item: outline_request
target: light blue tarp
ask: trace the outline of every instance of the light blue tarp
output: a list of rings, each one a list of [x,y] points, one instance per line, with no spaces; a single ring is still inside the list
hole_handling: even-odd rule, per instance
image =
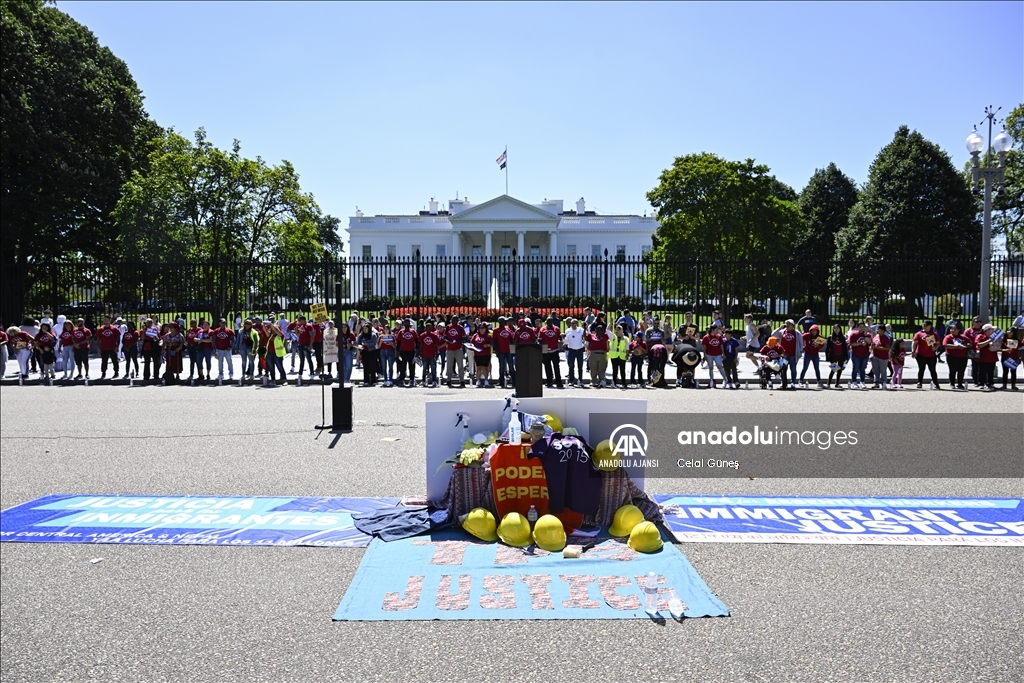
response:
[[[679,550],[667,541],[660,551],[650,554],[635,553],[621,540],[604,538],[577,559],[564,559],[561,552],[551,553],[535,548],[521,549],[476,540],[461,530],[449,530],[425,536],[386,543],[377,539],[371,543],[333,619],[342,620],[613,619],[650,618],[645,614],[641,581],[650,571],[658,575],[660,617],[671,620],[667,602],[673,594],[686,603],[686,617],[728,616],[729,610],[712,592]]]

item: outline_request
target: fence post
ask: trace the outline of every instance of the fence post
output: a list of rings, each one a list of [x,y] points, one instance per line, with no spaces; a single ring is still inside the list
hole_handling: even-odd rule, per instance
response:
[[[602,309],[607,317],[608,311],[608,295],[609,263],[609,253],[607,247],[604,251],[603,288],[603,300]]]

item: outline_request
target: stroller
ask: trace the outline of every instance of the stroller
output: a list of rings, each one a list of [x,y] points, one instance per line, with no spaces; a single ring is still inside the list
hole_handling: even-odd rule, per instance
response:
[[[782,375],[786,363],[785,358],[771,359],[764,355],[755,353],[755,357],[759,363],[758,374],[760,378],[760,385],[761,389],[772,389],[774,384],[773,379],[775,375]],[[786,377],[782,376],[783,385]]]

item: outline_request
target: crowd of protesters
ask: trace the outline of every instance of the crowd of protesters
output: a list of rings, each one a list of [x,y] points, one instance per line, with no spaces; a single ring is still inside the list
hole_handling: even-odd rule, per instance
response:
[[[950,389],[1016,389],[1019,344],[1024,338],[1024,312],[1004,332],[976,317],[966,327],[956,317],[936,325],[926,319],[918,332],[905,339],[871,316],[822,330],[811,311],[776,328],[748,313],[739,328],[728,327],[716,310],[708,327],[698,327],[692,313],[684,313],[680,323],[645,312],[634,317],[629,310],[616,312],[610,322],[605,313],[584,309],[583,317],[560,319],[555,310],[545,316],[532,309],[493,321],[457,314],[415,320],[390,318],[385,311],[365,319],[355,314],[336,328],[333,321],[314,322],[301,315],[290,321],[283,315],[217,321],[177,319],[161,323],[149,317],[134,321],[108,315],[94,331],[83,318],[51,320],[48,310],[41,320],[25,319],[22,325],[0,333],[0,360],[5,370],[9,353],[17,360],[22,381],[37,373],[40,379],[88,380],[90,349],[98,345],[101,378],[123,376],[130,379],[161,378],[163,382],[234,381],[236,355],[239,379],[260,380],[266,385],[286,383],[291,373],[299,384],[304,376],[352,383],[353,369],[361,369],[363,387],[466,386],[467,380],[478,388],[515,386],[517,350],[524,346],[540,346],[545,384],[551,388],[626,388],[675,387],[739,389],[738,369],[746,361],[769,389],[778,378],[783,389],[807,388],[809,370],[818,388],[838,388],[848,367],[850,389],[902,389],[907,354],[916,359],[918,389],[923,387],[927,373],[931,389],[941,388],[936,364],[946,363]]]

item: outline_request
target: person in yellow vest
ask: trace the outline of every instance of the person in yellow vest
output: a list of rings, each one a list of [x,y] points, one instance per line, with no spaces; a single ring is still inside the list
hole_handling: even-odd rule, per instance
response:
[[[612,365],[612,381],[611,388],[617,388],[626,389],[628,385],[626,381],[626,361],[629,350],[629,338],[625,336],[623,325],[616,325],[615,334],[610,340],[609,344],[608,357]]]

